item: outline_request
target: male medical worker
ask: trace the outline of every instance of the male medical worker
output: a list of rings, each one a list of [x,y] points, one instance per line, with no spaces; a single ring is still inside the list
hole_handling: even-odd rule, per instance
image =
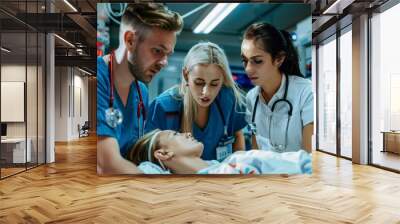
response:
[[[167,9],[164,5],[155,3],[128,4],[128,5],[121,19],[119,38],[120,43],[117,49],[109,54],[97,59],[97,133],[98,137],[97,144],[97,170],[99,174],[129,174],[142,173],[135,164],[125,159],[128,150],[143,133],[144,124],[148,105],[148,92],[144,83],[148,83],[167,63],[168,56],[172,55],[176,42],[176,35],[182,30],[183,22],[180,15]]]

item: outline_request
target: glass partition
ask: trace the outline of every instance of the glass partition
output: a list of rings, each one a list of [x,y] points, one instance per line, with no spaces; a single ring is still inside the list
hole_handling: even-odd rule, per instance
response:
[[[45,66],[46,54],[45,47],[46,43],[45,34],[39,32],[38,37],[38,64],[37,69],[38,67],[37,82],[37,103],[38,101],[37,108],[37,159],[38,165],[46,163],[45,162],[46,155],[45,146],[45,106],[45,96],[46,90],[45,92],[46,87],[45,82],[46,81],[45,77]]]
[[[371,112],[372,162],[373,164],[400,171],[400,102],[399,98],[400,92],[400,66],[397,55],[400,50],[400,46],[398,41],[399,29],[393,28],[398,26],[398,21],[400,21],[400,4],[399,4],[379,14],[375,14],[371,20],[372,37],[371,50],[372,71],[371,74]]]
[[[336,88],[336,36],[333,36],[318,46],[318,53],[318,88],[318,118],[319,126],[317,131],[318,133],[318,150],[336,154],[336,97],[337,93]]]
[[[352,38],[351,25],[345,30],[344,30],[340,37],[340,153],[342,157],[352,158]]]
[[[25,13],[36,13],[43,12],[44,1],[2,1],[2,6],[15,10],[15,13],[8,13],[4,11],[0,11],[0,42],[1,50],[0,65],[1,97],[0,101],[2,137],[0,147],[0,178],[4,178],[36,166],[45,162],[45,81],[44,68],[46,55],[45,48],[46,41],[45,35],[35,28],[25,23],[27,14]]]
[[[8,51],[2,50],[1,63],[1,121],[3,129],[1,144],[2,168],[2,178],[22,171],[26,169],[26,161],[30,162],[31,151],[26,151],[26,110],[26,81],[27,69],[26,61],[27,57],[26,44],[26,33],[22,32],[18,33],[14,32],[2,33],[1,38],[2,48]]]
[[[38,101],[37,103],[38,94],[37,96],[38,87],[37,89],[38,69],[38,51],[37,47],[38,43],[38,34],[33,32],[27,34],[28,42],[27,40],[28,45],[27,47],[28,51],[27,74],[27,96],[26,100],[27,108],[26,106],[27,116],[27,150],[30,151],[30,157],[27,164],[28,168],[37,165],[37,121],[38,123],[37,116],[38,116],[37,109]]]

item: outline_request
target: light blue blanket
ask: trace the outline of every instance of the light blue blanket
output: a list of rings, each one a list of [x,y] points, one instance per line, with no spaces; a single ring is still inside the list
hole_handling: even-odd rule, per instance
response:
[[[210,165],[210,166],[197,172],[199,174],[311,174],[312,170],[311,155],[303,150],[295,152],[288,152],[280,153],[272,151],[256,150],[251,150],[249,151],[240,151],[233,154],[220,163],[216,161],[207,161]],[[146,174],[170,174],[170,172],[164,170],[157,165],[149,162],[144,162],[139,165],[139,168]]]

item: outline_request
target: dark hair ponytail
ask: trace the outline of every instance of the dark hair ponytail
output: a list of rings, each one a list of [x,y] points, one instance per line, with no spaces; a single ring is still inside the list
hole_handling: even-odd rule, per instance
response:
[[[304,77],[303,76],[300,71],[299,66],[299,59],[297,51],[294,46],[292,42],[290,34],[286,31],[285,30],[281,30],[282,35],[285,39],[287,46],[285,53],[286,53],[286,57],[280,68],[281,71],[287,74],[292,75],[298,75],[302,77]]]
[[[298,54],[291,40],[291,36],[287,31],[283,30],[280,31],[270,24],[266,23],[256,23],[249,26],[246,30],[244,34],[244,39],[253,39],[256,41],[261,41],[262,45],[262,49],[271,55],[273,61],[283,53],[285,54],[285,59],[279,69],[282,72],[288,75],[294,75],[298,76],[303,77],[300,71],[299,66],[299,61]]]

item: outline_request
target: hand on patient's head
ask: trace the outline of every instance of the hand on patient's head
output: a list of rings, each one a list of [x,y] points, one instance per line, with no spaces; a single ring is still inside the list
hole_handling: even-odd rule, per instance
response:
[[[172,159],[173,155],[174,157],[174,152],[163,149],[159,149],[154,152],[154,156],[155,158],[160,160],[162,161],[166,161]]]

